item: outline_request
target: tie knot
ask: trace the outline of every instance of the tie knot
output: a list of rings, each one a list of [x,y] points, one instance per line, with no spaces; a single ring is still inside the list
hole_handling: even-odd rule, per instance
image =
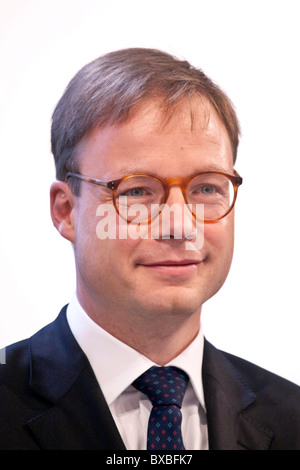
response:
[[[133,386],[146,395],[151,401],[153,406],[170,405],[176,405],[181,407],[183,398],[187,385],[189,379],[186,373],[175,367],[169,366],[167,367],[152,367],[144,373],[137,379],[133,382]]]

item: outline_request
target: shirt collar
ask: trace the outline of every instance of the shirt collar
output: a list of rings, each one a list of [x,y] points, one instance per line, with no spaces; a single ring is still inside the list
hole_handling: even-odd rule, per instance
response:
[[[69,304],[67,311],[67,319],[71,330],[79,345],[87,357],[89,361],[106,400],[109,405],[138,377],[149,368],[155,364],[149,359],[140,353],[111,335],[97,324],[88,316],[79,303],[75,295]],[[203,387],[202,380],[202,363],[204,338],[200,328],[197,336],[187,348],[179,355],[167,364],[178,367],[185,371],[189,376],[196,395],[203,408],[205,408]]]

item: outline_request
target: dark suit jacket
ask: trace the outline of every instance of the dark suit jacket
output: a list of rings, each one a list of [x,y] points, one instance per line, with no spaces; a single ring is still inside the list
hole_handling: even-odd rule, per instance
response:
[[[57,319],[29,339],[7,347],[6,364],[0,366],[0,450],[44,449],[49,450],[125,450],[124,445],[87,359],[71,333],[66,318],[66,308],[64,308]],[[205,340],[203,367],[203,379],[208,422],[209,444],[210,449],[230,450],[249,449],[257,450],[278,449],[300,449],[300,387],[293,384],[241,359],[219,351]]]

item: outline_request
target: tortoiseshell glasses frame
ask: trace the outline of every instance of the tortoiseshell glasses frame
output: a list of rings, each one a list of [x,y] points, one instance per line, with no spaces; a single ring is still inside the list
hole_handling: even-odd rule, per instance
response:
[[[119,197],[125,194],[117,194],[118,188],[126,189],[126,192],[146,190],[153,195],[147,195],[147,203],[144,195],[137,201],[147,205],[160,203],[163,206],[168,199],[171,186],[180,186],[185,201],[188,206],[199,203],[210,208],[211,213],[216,215],[212,217],[200,219],[206,223],[214,223],[228,215],[234,207],[237,197],[238,189],[243,181],[242,177],[234,170],[234,175],[229,174],[219,171],[207,171],[198,173],[189,177],[179,177],[161,178],[148,174],[140,174],[128,175],[115,180],[105,181],[85,176],[78,173],[68,172],[66,176],[66,181],[69,185],[69,179],[74,178],[106,188],[111,189],[113,196],[113,203],[116,210],[119,215],[124,218],[120,211]],[[223,188],[230,186],[231,196],[225,195],[225,191]],[[133,204],[137,202],[136,198],[138,194],[130,195]],[[162,208],[155,215],[148,218],[145,222],[149,222],[161,212]],[[199,219],[192,209],[190,209],[194,217]],[[137,185],[130,186],[133,181]],[[212,200],[211,194],[216,194]],[[126,218],[127,222],[131,221]],[[146,184],[145,188],[142,184]]]

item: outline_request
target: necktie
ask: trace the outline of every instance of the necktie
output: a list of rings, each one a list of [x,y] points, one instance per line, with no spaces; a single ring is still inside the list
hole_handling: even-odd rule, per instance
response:
[[[181,408],[183,397],[189,380],[187,375],[181,370],[175,367],[152,367],[133,382],[133,386],[142,392],[149,398],[153,405],[149,419],[147,441],[147,450],[184,450],[181,429],[181,425],[182,417],[180,408]]]

